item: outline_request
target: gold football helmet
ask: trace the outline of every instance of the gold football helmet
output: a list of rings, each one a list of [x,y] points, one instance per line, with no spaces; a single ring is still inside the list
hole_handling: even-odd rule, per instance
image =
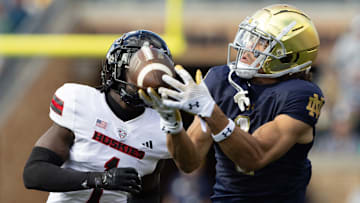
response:
[[[310,17],[300,10],[292,6],[281,4],[277,4],[258,10],[252,17],[247,17],[244,21],[240,23],[234,42],[229,44],[228,51],[227,64],[231,71],[231,75],[234,71],[241,78],[249,79],[253,77],[274,78],[280,77],[284,75],[298,72],[306,70],[310,70],[312,62],[315,60],[320,42],[316,29]],[[252,64],[248,65],[240,61],[243,55],[248,52],[252,52],[256,59]],[[236,56],[235,61],[231,61],[232,56]],[[260,44],[263,49],[258,49]]]

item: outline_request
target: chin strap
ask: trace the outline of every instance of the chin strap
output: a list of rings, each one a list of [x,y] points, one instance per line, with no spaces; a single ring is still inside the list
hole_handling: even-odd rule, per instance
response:
[[[241,111],[245,111],[246,106],[249,106],[250,104],[250,100],[248,96],[245,95],[248,94],[248,91],[244,90],[238,85],[233,81],[231,77],[235,70],[230,70],[230,73],[228,75],[228,80],[233,87],[238,91],[233,98],[234,98],[234,102],[238,104],[238,106]]]

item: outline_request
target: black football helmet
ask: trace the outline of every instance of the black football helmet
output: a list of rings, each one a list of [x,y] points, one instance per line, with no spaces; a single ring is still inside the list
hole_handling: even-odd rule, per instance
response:
[[[122,100],[128,104],[135,106],[143,106],[144,104],[137,94],[137,89],[136,85],[128,83],[125,76],[126,72],[125,70],[129,68],[129,63],[132,55],[136,52],[142,47],[145,42],[148,42],[150,46],[157,48],[161,50],[171,58],[172,58],[170,51],[166,43],[160,36],[153,32],[146,30],[136,30],[124,34],[119,38],[114,41],[107,53],[105,62],[104,62],[101,73],[102,85],[102,91],[108,91],[109,89],[113,89],[120,95]]]

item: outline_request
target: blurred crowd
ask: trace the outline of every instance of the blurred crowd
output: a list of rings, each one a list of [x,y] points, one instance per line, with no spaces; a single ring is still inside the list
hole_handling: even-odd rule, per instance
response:
[[[322,68],[321,75],[318,82],[324,91],[326,98],[326,103],[322,111],[322,115],[319,121],[318,135],[315,142],[314,151],[343,153],[356,155],[360,153],[360,58],[358,52],[360,49],[360,15],[356,15],[352,20],[347,30],[341,35],[337,39],[328,60],[330,64],[322,64],[327,67]]]
[[[26,18],[32,15],[45,9],[51,4],[52,0],[1,0],[0,3],[0,33],[11,33],[18,32],[20,27],[22,23],[24,23]]]
[[[34,14],[39,12],[47,8],[53,0],[0,0],[0,34],[19,33],[21,28],[22,24],[26,23],[26,19]],[[0,56],[0,76],[3,69],[4,59]]]
[[[9,0],[0,2],[0,32],[3,33],[12,33],[17,31],[23,21],[29,14],[27,10],[23,0],[16,0],[12,1]]]

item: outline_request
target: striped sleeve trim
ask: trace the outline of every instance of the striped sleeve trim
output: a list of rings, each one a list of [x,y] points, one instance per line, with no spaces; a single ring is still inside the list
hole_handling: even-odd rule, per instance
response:
[[[50,108],[55,112],[61,116],[63,111],[64,103],[62,100],[55,95],[54,95],[52,99],[50,104]]]

